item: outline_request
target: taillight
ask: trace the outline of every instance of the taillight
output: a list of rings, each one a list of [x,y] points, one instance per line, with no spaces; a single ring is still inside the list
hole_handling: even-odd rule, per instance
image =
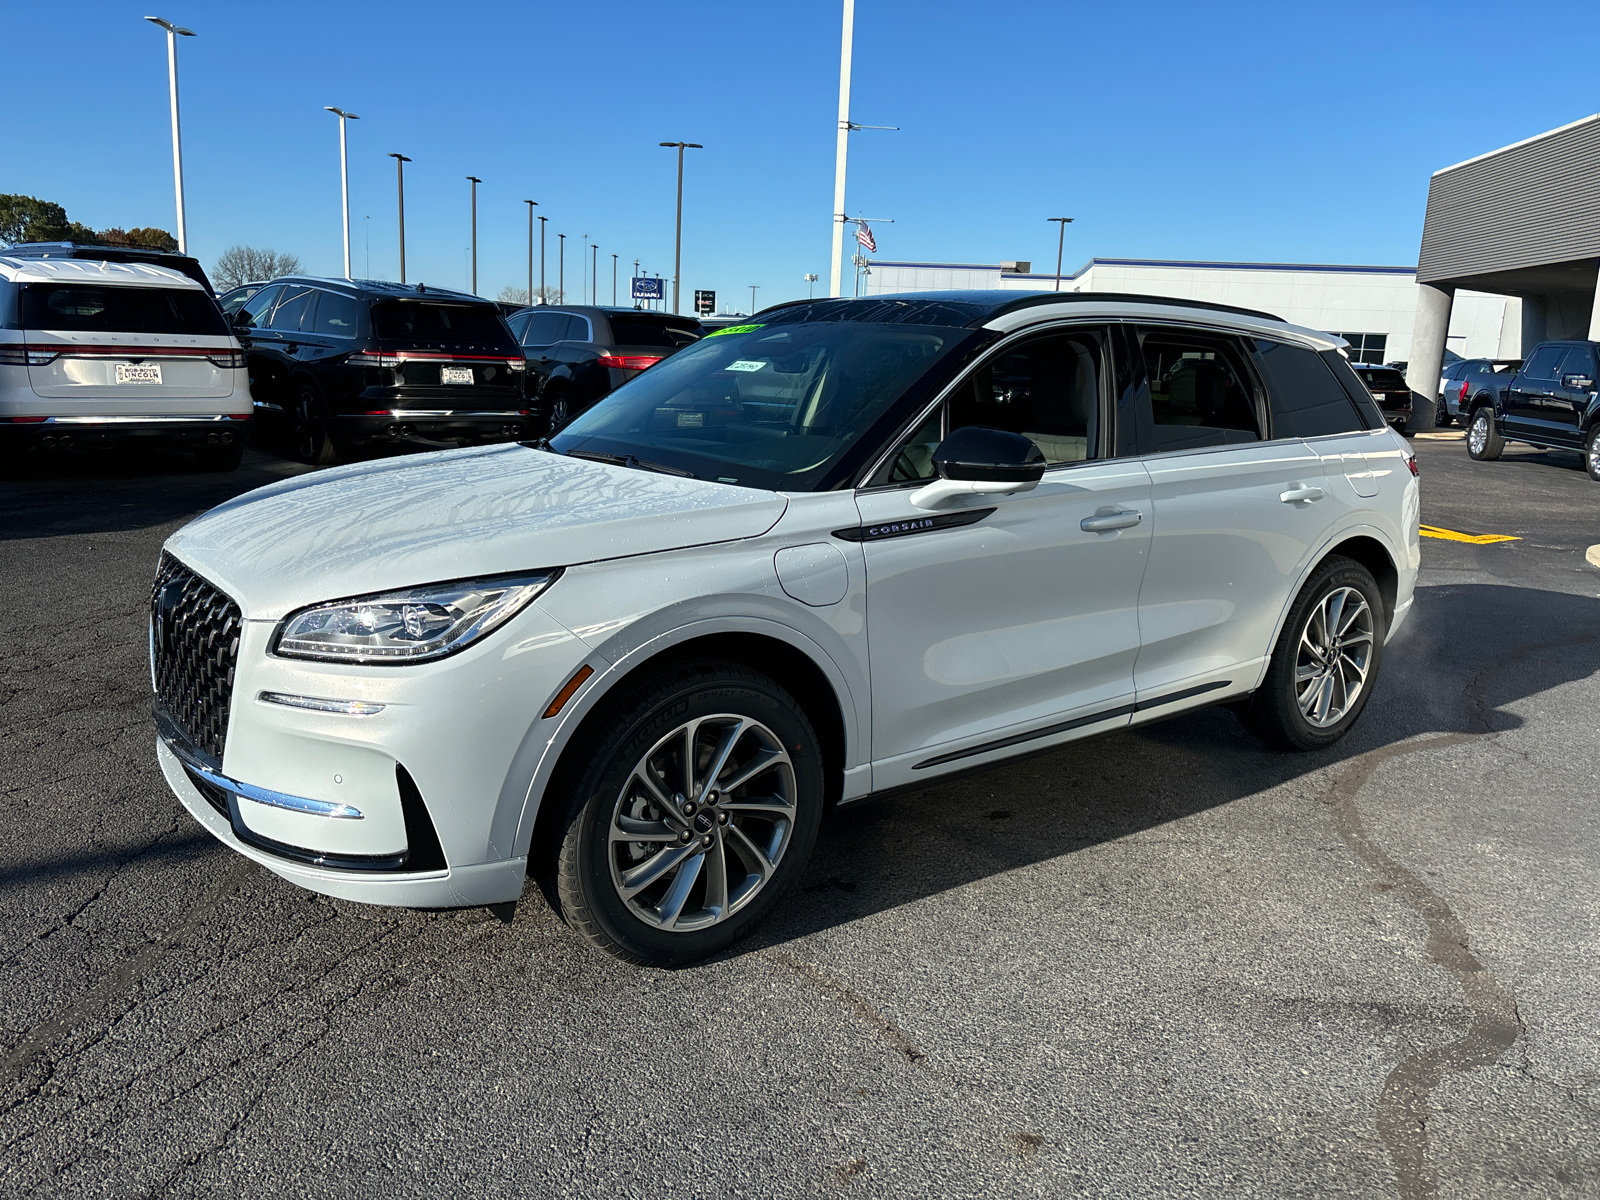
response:
[[[638,356],[601,354],[598,361],[604,367],[628,370],[643,370],[659,362],[663,356]]]
[[[1420,471],[1417,459],[1414,455],[1409,455],[1406,460],[1408,468],[1413,477],[1420,477]]]
[[[218,367],[224,369],[240,369],[246,367],[246,359],[243,350],[228,350],[217,353],[207,355],[208,360]]]
[[[1462,384],[1458,398],[1458,402],[1464,402],[1466,399],[1469,387],[1470,386],[1469,382],[1464,380]]]
[[[45,366],[59,356],[60,352],[58,348],[49,346],[31,345],[24,343],[0,343],[0,364],[24,366]]]
[[[515,359],[510,359],[506,361],[506,365],[507,369],[513,372],[520,372],[526,370],[526,361],[520,358]]]
[[[400,356],[383,354],[376,350],[363,350],[350,355],[347,360],[349,365],[364,367],[398,368],[403,364]]]

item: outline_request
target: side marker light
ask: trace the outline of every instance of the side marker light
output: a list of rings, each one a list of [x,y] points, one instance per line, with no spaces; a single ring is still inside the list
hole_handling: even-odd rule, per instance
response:
[[[585,663],[563,687],[542,715],[545,719],[556,717],[571,698],[594,673],[593,668]]]

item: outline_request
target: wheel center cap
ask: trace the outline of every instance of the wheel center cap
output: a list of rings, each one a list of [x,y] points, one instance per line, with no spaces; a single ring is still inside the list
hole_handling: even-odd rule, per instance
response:
[[[702,810],[693,817],[692,822],[694,829],[702,834],[711,832],[715,826],[714,817]]]

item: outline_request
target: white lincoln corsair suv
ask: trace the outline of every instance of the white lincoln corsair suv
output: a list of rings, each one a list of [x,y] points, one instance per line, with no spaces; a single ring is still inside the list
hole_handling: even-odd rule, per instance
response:
[[[1289,749],[1324,747],[1347,732],[1370,697],[1386,642],[1410,608],[1419,555],[1416,462],[1329,337],[1250,310],[1118,294],[937,293],[783,304],[709,336],[632,380],[547,442],[467,449],[343,467],[261,488],[210,511],[169,538],[158,566],[149,625],[159,760],[174,793],[218,839],[295,883],[324,893],[380,904],[438,907],[514,902],[531,873],[570,925],[596,946],[635,962],[680,963],[723,949],[757,925],[803,868],[825,808],[1207,705],[1229,704],[1258,736]]]

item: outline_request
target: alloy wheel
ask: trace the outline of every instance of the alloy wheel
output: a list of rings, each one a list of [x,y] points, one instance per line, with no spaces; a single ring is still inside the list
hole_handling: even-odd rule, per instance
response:
[[[1600,427],[1590,436],[1587,448],[1587,463],[1589,474],[1596,479],[1600,479]]]
[[[1335,726],[1353,707],[1366,684],[1374,646],[1374,624],[1372,610],[1363,594],[1352,587],[1336,588],[1313,607],[1302,630],[1295,669],[1295,697],[1302,716],[1317,730]]]
[[[749,904],[772,878],[790,842],[795,822],[797,791],[793,764],[781,740],[762,723],[736,714],[716,714],[692,719],[665,735],[639,760],[618,795],[611,818],[607,853],[613,886],[631,913],[651,926],[673,932],[704,929],[723,922]]]
[[[295,403],[292,435],[295,453],[302,461],[314,461],[321,450],[324,436],[316,398],[308,391],[300,391]]]
[[[1490,419],[1486,411],[1481,411],[1473,418],[1470,428],[1468,437],[1469,447],[1474,454],[1482,453],[1487,443],[1490,430]]]

